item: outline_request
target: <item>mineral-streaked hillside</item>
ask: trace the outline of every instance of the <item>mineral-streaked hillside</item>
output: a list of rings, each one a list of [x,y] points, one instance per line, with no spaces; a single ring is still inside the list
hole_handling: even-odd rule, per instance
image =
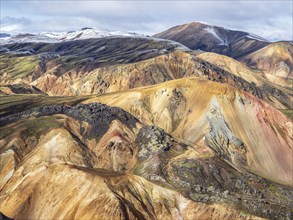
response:
[[[175,137],[179,138],[193,144],[208,146],[239,169],[246,168],[251,171],[267,177],[278,182],[293,185],[292,163],[293,157],[291,144],[293,139],[292,132],[292,121],[285,116],[280,112],[246,92],[239,91],[230,86],[223,85],[198,78],[185,78],[187,79],[176,80],[150,87],[120,93],[106,94],[85,102],[98,101],[110,105],[120,107],[134,115],[143,122],[149,124],[153,124],[164,129]]]
[[[75,105],[71,97],[61,100],[53,97],[32,95],[22,96],[14,96],[2,99],[1,110],[3,116],[3,106],[8,105],[12,107],[34,102],[37,107],[28,106],[26,110],[18,110],[1,118],[1,140],[0,144],[1,162],[0,208],[4,215],[15,218],[30,218],[37,219],[44,218],[105,219],[110,217],[114,219],[136,218],[153,219],[167,219],[171,218],[182,219],[217,219],[230,218],[256,219],[256,216],[288,218],[291,214],[292,200],[292,191],[284,187],[234,166],[228,158],[224,159],[217,148],[210,149],[203,145],[189,145],[169,135],[156,126],[145,126],[131,115],[118,108],[114,108],[95,103]],[[215,137],[210,137],[218,139],[222,134],[214,127]],[[229,133],[229,138],[234,138],[232,144],[241,142]],[[227,151],[237,153],[237,147],[235,146]],[[224,155],[228,156],[226,149],[222,148]],[[244,146],[239,146],[242,152]]]
[[[248,55],[241,58],[241,61],[245,63],[252,68],[262,70],[270,81],[281,85],[285,85],[292,88],[293,72],[293,47],[292,42],[277,42],[269,45]]]
[[[209,52],[213,52],[230,56],[236,58],[243,56],[259,49],[269,44],[267,40],[253,34],[241,31],[232,30],[220,27],[199,22],[194,22],[190,23],[176,26],[153,36],[155,37],[172,40],[179,42],[194,50],[201,50]]]
[[[29,84],[41,90],[48,95],[79,95],[102,94],[108,92],[112,92],[150,85],[184,77],[197,76],[203,77],[216,82],[227,83],[237,88],[247,91],[271,104],[278,109],[292,109],[292,91],[281,87],[268,81],[264,76],[262,77],[258,72],[252,71],[231,58],[230,60],[224,56],[211,53],[206,56],[204,54],[198,56],[197,52],[189,51],[179,44],[174,44],[174,42],[147,39],[115,38],[96,39],[81,41],[67,42],[67,45],[60,44],[21,44],[19,45],[13,44],[6,47],[11,51],[2,55],[2,70],[0,70],[1,85],[9,85],[17,83]],[[14,54],[19,50],[26,50],[29,48],[36,48],[34,54],[28,55],[20,55]],[[82,46],[89,49],[83,49],[81,56],[76,57],[75,53],[80,50]],[[48,56],[43,54],[46,47],[52,55]],[[62,53],[55,50],[61,47],[65,47]],[[221,60],[225,60],[225,64],[221,65]],[[100,51],[101,46],[106,51]],[[238,70],[241,65],[241,74]],[[91,49],[91,52],[84,52]]]
[[[292,88],[293,50],[292,42],[287,41],[274,42],[272,43],[260,37],[253,34],[240,31],[231,30],[221,27],[198,22],[193,22],[188,24],[180,25],[171,28],[163,32],[153,35],[156,37],[177,41],[194,50],[201,50],[226,55],[236,59],[244,63],[249,67],[259,71],[270,81],[285,87]]]
[[[0,86],[0,94],[3,95],[20,94],[46,94],[43,92],[39,89],[34,86],[32,86],[24,84],[13,84],[11,85],[6,85]]]
[[[85,74],[98,68],[119,64],[133,63],[151,58],[174,51],[181,50],[187,50],[187,48],[180,44],[172,41],[147,38],[115,37],[105,37],[107,38],[82,40],[59,43],[20,43],[4,45],[0,46],[0,85],[22,83],[29,84],[41,77],[45,76],[47,87],[51,87],[52,82],[64,75],[66,76],[65,83],[71,84],[70,79],[81,79]],[[65,95],[59,93],[53,92],[52,95]]]
[[[18,36],[13,43],[0,45],[0,214],[15,219],[212,219],[291,219],[293,215],[293,143],[292,101],[293,91],[291,85],[292,45],[285,42],[271,44],[263,39],[248,33],[197,23],[170,28],[171,34],[185,40],[183,44],[202,45],[202,49],[213,52],[194,51],[174,41],[131,34],[108,33],[90,28],[68,33],[45,33],[34,36]],[[237,57],[238,61],[232,58],[217,53]],[[47,38],[55,39],[47,43]]]
[[[262,67],[256,68],[255,66],[247,65],[227,56],[209,52],[203,53],[197,56],[199,58],[209,62],[227,71],[237,75],[246,80],[257,84],[261,81],[267,85],[273,84],[275,87],[280,88],[276,84],[284,88],[288,88],[286,90],[289,94],[291,89],[292,92],[292,77],[290,76],[292,73],[292,64],[291,60],[293,59],[293,51],[291,52],[284,52],[283,58],[277,55],[272,58],[273,56],[268,57],[266,62],[271,64],[271,68],[266,65],[267,70],[260,68]],[[259,55],[260,58],[254,62],[264,62],[265,56]],[[275,59],[274,63],[275,67],[273,67],[273,62],[269,59]],[[286,74],[286,78],[281,76],[278,74]],[[249,58],[245,58],[248,63]],[[249,62],[253,62],[251,58]]]

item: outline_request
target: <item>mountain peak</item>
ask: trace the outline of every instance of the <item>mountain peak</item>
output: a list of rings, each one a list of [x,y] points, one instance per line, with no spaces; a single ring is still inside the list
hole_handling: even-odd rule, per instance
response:
[[[1,38],[2,34],[0,36],[1,40],[0,41],[1,44],[13,43],[34,42],[38,42],[55,43],[61,41],[67,41],[84,39],[97,38],[109,37],[113,36],[136,37],[145,37],[145,35],[130,32],[118,31],[109,30],[95,27],[84,27],[79,30],[75,30],[64,32],[45,32],[34,34],[28,33],[22,34],[6,35],[2,35],[5,36]]]
[[[153,36],[165,39],[173,40],[179,42],[193,50],[201,50],[209,52],[214,52],[234,57],[242,56],[249,52],[251,52],[267,45],[268,41],[265,39],[254,34],[242,31],[232,30],[226,28],[213,25],[202,22],[193,22],[185,24],[176,26]]]
[[[216,26],[214,25],[213,24],[201,21],[192,21],[194,22],[187,23],[187,25],[196,26],[196,25],[201,26]]]

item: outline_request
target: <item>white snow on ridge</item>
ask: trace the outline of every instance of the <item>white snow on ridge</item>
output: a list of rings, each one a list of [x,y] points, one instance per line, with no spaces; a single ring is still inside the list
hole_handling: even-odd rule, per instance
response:
[[[212,27],[207,27],[203,29],[208,33],[213,35],[216,39],[220,41],[218,45],[222,45],[229,46],[229,43],[227,39],[223,39],[219,34],[218,30],[215,27],[211,26]],[[247,34],[240,38],[246,38],[244,37],[259,41],[268,42],[270,42],[264,38],[261,37],[257,35],[251,33],[247,33]],[[228,30],[227,28],[226,30]]]
[[[55,43],[58,42],[76,40],[82,39],[99,38],[115,36],[134,37],[146,37],[145,35],[134,33],[118,31],[112,31],[96,28],[84,28],[82,29],[77,31],[61,32],[45,32],[37,34],[24,34],[14,35],[10,37],[0,39],[0,44],[16,43],[35,42]]]
[[[144,35],[131,32],[113,31],[95,28],[84,28],[78,31],[60,32],[45,32],[37,34],[21,34],[12,36],[4,39],[0,39],[0,45],[3,45],[13,43],[39,42],[46,43],[54,43],[70,41],[76,40],[96,38],[113,37],[117,36],[118,37],[129,37],[138,38],[151,39],[155,41],[159,41],[166,42],[173,45],[175,50],[180,51],[189,51],[190,49],[183,45],[177,42],[170,40],[158,38],[151,37]],[[103,46],[101,49],[102,50],[106,49]],[[160,52],[164,52],[163,50]]]
[[[269,41],[259,36],[252,33],[247,33],[249,34],[245,37],[249,37],[248,38],[260,41],[268,42]]]
[[[216,39],[220,41],[219,45],[222,45],[229,46],[228,42],[224,39],[220,37],[218,31],[213,27],[207,27],[203,29],[208,33],[213,35]]]
[[[18,43],[38,42],[54,43],[58,42],[58,41],[52,38],[46,36],[38,35],[28,35],[24,34],[26,35],[20,35],[12,36],[8,38],[1,38],[0,40],[0,44]]]
[[[171,44],[175,47],[177,51],[191,51],[189,50],[191,49],[186,46],[178,42],[172,40],[160,38],[154,37],[147,37],[147,39],[151,39],[155,41],[162,42],[167,42]]]
[[[113,36],[110,31],[107,31],[95,28],[85,28],[78,31],[72,31],[64,33],[65,32],[58,33],[53,36],[51,35],[52,37],[60,41],[73,40],[78,39],[82,39],[97,38]]]

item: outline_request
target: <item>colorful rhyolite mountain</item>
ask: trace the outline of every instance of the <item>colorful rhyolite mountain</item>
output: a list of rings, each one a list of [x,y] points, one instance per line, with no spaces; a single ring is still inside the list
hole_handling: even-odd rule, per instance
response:
[[[154,37],[147,37],[135,34],[112,32],[89,28],[69,33],[44,33],[37,35],[6,36],[0,46],[0,214],[15,219],[262,219],[292,219],[293,203],[292,94],[292,44],[288,42],[271,43],[254,35],[200,23],[192,23],[172,28]]]

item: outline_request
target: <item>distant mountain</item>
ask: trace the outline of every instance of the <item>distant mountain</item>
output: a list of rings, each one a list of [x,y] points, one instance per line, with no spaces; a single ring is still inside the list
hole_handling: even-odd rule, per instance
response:
[[[244,63],[251,68],[256,69],[263,71],[268,79],[273,82],[285,86],[287,83],[287,87],[292,87],[293,71],[293,44],[290,42],[276,42],[270,44],[263,48],[245,56],[240,59]]]
[[[106,30],[107,29],[91,28],[86,27],[76,31],[60,32],[45,32],[37,34],[32,34],[28,33],[15,35],[5,35],[5,39],[0,40],[0,44],[16,43],[35,42],[39,42],[54,43],[62,41],[70,41],[75,40],[95,38],[99,38],[115,36],[124,36],[141,37],[145,37],[147,36],[131,32],[114,31]]]
[[[40,34],[54,39],[60,41],[64,41],[82,39],[98,38],[114,36],[123,36],[134,37],[136,36],[141,37],[145,37],[144,35],[131,32],[113,31],[108,30],[104,29],[94,28],[85,27],[80,30],[76,31],[62,32],[48,32]]]
[[[193,50],[199,49],[208,52],[214,52],[230,56],[234,58],[240,57],[257,50],[269,44],[267,40],[259,36],[249,33],[241,31],[231,30],[225,28],[198,22],[193,22],[187,24],[179,25],[157,34],[153,36],[155,37],[173,40],[179,42]]]

